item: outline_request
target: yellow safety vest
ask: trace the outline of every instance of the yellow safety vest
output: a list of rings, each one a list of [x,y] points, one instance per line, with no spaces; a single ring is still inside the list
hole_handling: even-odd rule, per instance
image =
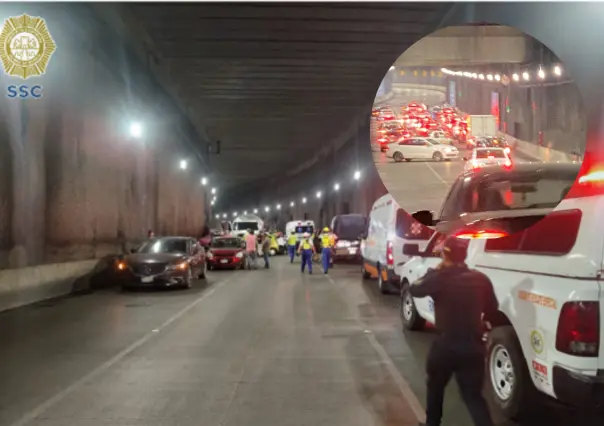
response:
[[[303,239],[301,243],[301,246],[303,250],[310,250],[312,246],[308,239]]]
[[[322,246],[325,248],[329,248],[333,247],[334,243],[334,240],[333,235],[329,234],[323,234],[321,238],[322,242]]]
[[[290,235],[287,241],[288,245],[293,246],[295,246],[297,241],[297,239],[296,235]]]

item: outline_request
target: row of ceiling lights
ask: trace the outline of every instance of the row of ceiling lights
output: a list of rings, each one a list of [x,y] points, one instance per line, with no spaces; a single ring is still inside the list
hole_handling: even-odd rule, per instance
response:
[[[357,169],[353,174],[353,180],[358,182],[361,178],[361,172]],[[228,214],[226,213],[215,214],[216,219],[224,218],[224,219],[228,218]],[[341,186],[337,181],[333,186],[333,190],[336,192],[340,190]],[[318,190],[315,195],[317,199],[321,199],[323,195],[323,191]],[[268,205],[264,209],[264,213],[270,213],[272,207]],[[282,206],[279,202],[274,206],[277,211],[281,210]],[[300,203],[305,204],[308,202],[307,197],[303,196]],[[296,205],[295,201],[290,201],[289,205],[292,209]],[[258,214],[259,210],[255,208],[251,210],[254,214]],[[232,213],[232,217],[237,217],[239,213],[236,211]],[[247,215],[249,211],[244,211],[243,214]]]
[[[143,134],[143,127],[141,123],[137,122],[131,123],[129,128],[130,136],[136,139],[142,138]],[[188,169],[189,163],[186,159],[182,159],[179,163],[179,168],[184,171]],[[211,205],[215,204],[217,200],[217,188],[213,187],[211,190],[212,197],[211,201]],[[207,186],[209,182],[207,177],[201,177],[201,185]]]
[[[445,68],[441,68],[441,71],[445,74],[481,80],[495,81],[505,83],[509,82],[510,76],[505,75],[488,73],[488,74],[464,71],[456,71]],[[511,74],[511,79],[516,82],[523,81],[529,82],[535,74],[538,80],[543,80],[547,77],[547,73],[544,67],[540,66],[536,71],[532,73],[527,70],[520,73],[515,73]],[[562,67],[556,64],[551,70],[551,73],[556,77],[562,76],[563,72]]]

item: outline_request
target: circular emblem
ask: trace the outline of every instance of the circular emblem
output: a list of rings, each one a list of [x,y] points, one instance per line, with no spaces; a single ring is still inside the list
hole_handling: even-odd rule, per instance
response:
[[[44,74],[51,56],[57,48],[48,30],[43,18],[24,15],[7,19],[0,32],[0,59],[6,74],[24,79]]]
[[[541,333],[537,330],[533,330],[530,335],[530,337],[531,345],[536,354],[540,354],[543,352],[544,348],[544,339]]]

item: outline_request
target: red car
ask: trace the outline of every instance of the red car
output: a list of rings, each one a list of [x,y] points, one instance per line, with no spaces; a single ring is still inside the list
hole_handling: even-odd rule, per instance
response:
[[[245,265],[245,248],[244,243],[240,238],[231,236],[225,236],[212,239],[209,250],[206,254],[207,270],[218,269],[244,269]]]

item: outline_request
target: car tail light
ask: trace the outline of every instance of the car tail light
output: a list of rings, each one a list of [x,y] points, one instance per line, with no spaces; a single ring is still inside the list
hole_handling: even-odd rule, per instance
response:
[[[386,255],[387,265],[389,266],[393,266],[394,264],[393,244],[392,241],[388,241],[387,243],[386,250]]]
[[[502,230],[462,230],[455,234],[455,237],[463,239],[492,239],[506,237],[510,234]]]
[[[600,335],[599,324],[600,320],[599,309],[600,311],[599,302],[584,302],[575,301],[565,303],[562,307],[558,323],[556,338],[556,349],[561,352],[571,355],[583,357],[597,357],[599,352]]]
[[[512,165],[512,161],[510,159],[506,159],[504,163],[504,166],[507,167],[511,167]]]

